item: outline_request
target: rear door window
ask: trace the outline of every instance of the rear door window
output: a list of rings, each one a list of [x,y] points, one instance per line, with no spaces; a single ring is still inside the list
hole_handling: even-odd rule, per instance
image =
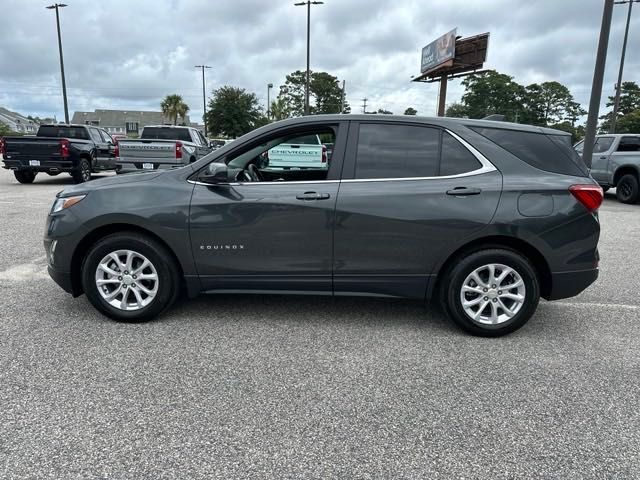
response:
[[[440,130],[435,128],[418,126],[379,124],[360,124],[356,160],[355,178],[360,179],[404,178],[419,177],[432,177],[438,175],[440,152]]]
[[[482,166],[471,152],[450,134],[445,132],[442,138],[442,154],[439,174],[442,176],[457,175],[470,172],[481,168]]]
[[[534,132],[480,127],[470,127],[475,131],[487,138],[523,161],[534,167],[545,171],[567,175],[578,176],[588,175],[588,170],[580,158],[569,151],[575,152],[569,145],[569,149],[563,147],[563,139],[551,138],[558,136]]]
[[[94,128],[89,128],[89,130],[92,140],[96,143],[103,143],[103,140],[98,130]]]

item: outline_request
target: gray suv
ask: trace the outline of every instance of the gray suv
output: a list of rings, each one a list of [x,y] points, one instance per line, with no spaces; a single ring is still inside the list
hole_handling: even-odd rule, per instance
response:
[[[167,310],[183,290],[189,297],[204,293],[298,293],[341,296],[359,295],[437,300],[449,317],[466,330],[476,335],[497,336],[519,329],[534,314],[540,297],[551,300],[575,296],[598,278],[599,207],[604,195],[573,148],[568,134],[551,129],[480,120],[356,115],[320,115],[277,122],[256,130],[183,168],[107,178],[68,188],[59,193],[48,218],[44,242],[52,278],[74,297],[85,293],[94,306],[105,315],[120,321],[146,321]],[[318,135],[322,143],[333,145],[328,167],[273,169],[268,166],[268,150],[302,135]]]

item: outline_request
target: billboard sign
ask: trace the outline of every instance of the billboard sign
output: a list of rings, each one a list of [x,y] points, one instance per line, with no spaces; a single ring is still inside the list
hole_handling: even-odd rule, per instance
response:
[[[431,70],[449,61],[453,61],[455,54],[455,44],[457,29],[453,29],[429,44],[422,49],[421,66],[421,73]]]

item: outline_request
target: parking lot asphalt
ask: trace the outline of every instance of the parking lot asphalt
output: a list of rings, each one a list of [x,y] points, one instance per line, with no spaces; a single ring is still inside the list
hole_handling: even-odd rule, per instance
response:
[[[42,240],[45,219],[56,192],[72,183],[69,175],[38,176],[34,185],[18,185],[9,171],[1,170],[0,185],[0,478],[170,478],[558,478],[640,479],[640,206],[621,205],[609,193],[601,210],[601,273],[598,282],[576,298],[555,302],[542,302],[536,315],[520,331],[499,339],[474,338],[453,327],[441,314],[418,303],[398,300],[267,296],[205,296],[179,304],[156,322],[130,325],[113,322],[99,315],[83,296],[74,300],[48,278]]]

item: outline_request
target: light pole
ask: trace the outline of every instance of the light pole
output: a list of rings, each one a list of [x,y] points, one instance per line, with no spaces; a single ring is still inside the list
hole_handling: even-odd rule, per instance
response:
[[[591,93],[584,143],[583,154],[583,160],[589,169],[591,168],[593,151],[598,118],[600,99],[601,101],[603,79],[605,67],[612,14],[614,4],[614,0],[604,0],[604,5],[599,39]]]
[[[62,45],[61,36],[59,16],[59,9],[68,6],[65,4],[60,4],[56,3],[45,8],[50,9],[55,9],[56,13],[56,20],[58,41],[59,51],[59,56],[61,73],[62,87],[64,107],[65,121],[66,124],[69,124],[69,117],[67,100],[66,85],[64,69],[64,65]]]
[[[272,83],[268,83],[267,88],[267,117],[269,121],[271,120],[270,109],[270,91],[273,87],[273,85]]]
[[[633,3],[640,1],[640,0],[622,0],[613,2],[616,4],[623,4],[628,3],[629,5],[624,36],[618,78],[616,86],[616,90],[613,110],[609,133],[615,133],[616,124],[622,86],[622,80],[626,50],[629,28]]]
[[[307,60],[306,71],[305,94],[305,103],[304,107],[305,111],[305,115],[309,115],[310,111],[309,104],[309,95],[310,73],[310,17],[311,5],[319,5],[325,3],[321,1],[312,1],[308,0],[305,2],[300,2],[293,4],[296,6],[307,6]]]
[[[203,114],[204,132],[204,136],[207,137],[207,127],[206,106],[205,73],[205,69],[209,69],[212,67],[205,65],[196,65],[195,68],[201,68],[202,72],[202,81],[203,103]]]

